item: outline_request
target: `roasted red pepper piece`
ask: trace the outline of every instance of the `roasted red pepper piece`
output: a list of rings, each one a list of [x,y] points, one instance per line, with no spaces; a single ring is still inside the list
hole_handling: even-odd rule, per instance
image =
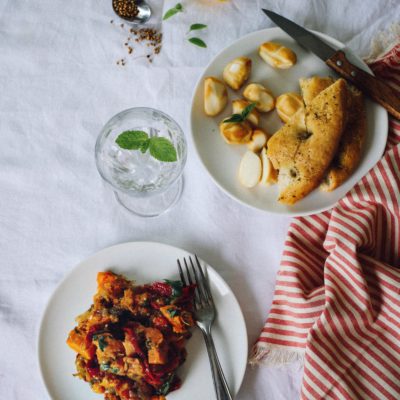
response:
[[[150,366],[147,360],[147,357],[143,350],[141,349],[137,335],[133,328],[129,328],[125,327],[124,330],[126,336],[133,346],[136,354],[140,357],[142,366],[145,372],[144,380],[148,383],[154,386],[158,386],[162,384],[162,381],[155,375],[154,375],[150,369]]]
[[[144,353],[139,344],[139,341],[137,336],[136,333],[133,328],[124,327],[123,329],[126,335],[126,337],[130,342],[134,348],[136,354],[143,359],[147,358],[146,357],[145,353]]]
[[[196,284],[192,284],[188,286],[184,286],[182,289],[182,295],[180,299],[181,302],[185,301],[190,300],[193,298],[195,289],[196,288]]]
[[[91,378],[97,378],[95,379],[102,377],[104,374],[100,371],[98,363],[96,359],[92,359],[88,361],[86,365],[86,369]]]
[[[162,282],[155,282],[151,285],[150,286],[150,290],[159,294],[163,296],[169,297],[172,296],[172,288],[168,283]]]
[[[169,327],[170,326],[166,318],[162,316],[157,316],[153,318],[152,322],[155,327],[161,329],[165,329]]]

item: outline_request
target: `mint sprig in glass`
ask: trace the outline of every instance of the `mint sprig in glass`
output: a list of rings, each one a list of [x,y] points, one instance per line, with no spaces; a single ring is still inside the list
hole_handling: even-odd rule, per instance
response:
[[[148,108],[134,108],[122,112],[113,117],[103,128],[96,142],[96,165],[101,176],[113,189],[117,200],[127,209],[135,214],[142,216],[156,216],[171,208],[179,198],[182,190],[182,173],[186,160],[186,143],[184,135],[180,127],[172,118],[160,111]]]
[[[164,137],[150,137],[146,132],[138,130],[131,131],[126,131],[122,133],[117,137],[116,142],[121,148],[129,150],[139,150],[143,153],[149,150],[151,156],[160,161],[165,162],[173,162],[177,161],[177,152],[172,142],[168,139]]]

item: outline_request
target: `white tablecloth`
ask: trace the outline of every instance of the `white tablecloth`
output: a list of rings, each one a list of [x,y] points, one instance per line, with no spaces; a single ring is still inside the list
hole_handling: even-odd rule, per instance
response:
[[[368,53],[370,40],[379,31],[400,20],[400,3],[396,0],[317,1],[301,0],[234,0],[220,4],[215,1],[182,1],[186,11],[163,24],[164,38],[163,52],[151,65],[144,60],[128,58],[125,67],[116,66],[116,61],[126,54],[123,44],[126,33],[109,20],[114,18],[110,0],[39,0],[1,0],[0,5],[0,244],[1,253],[0,296],[0,400],[47,399],[38,370],[36,343],[40,317],[52,291],[73,266],[92,253],[119,242],[142,240],[161,241],[198,253],[219,271],[232,287],[245,313],[250,344],[256,339],[270,305],[283,242],[289,219],[265,214],[238,204],[215,187],[196,156],[190,139],[188,119],[192,89],[202,69],[219,50],[246,33],[273,25],[260,11],[261,6],[277,11],[310,28],[322,31],[346,43],[360,55]],[[115,201],[111,192],[100,179],[95,167],[93,154],[95,139],[102,125],[116,112],[133,106],[149,106],[161,109],[172,116],[181,124],[189,139],[189,157],[185,172],[185,186],[182,200],[172,211],[156,219],[140,219],[127,214]],[[298,397],[301,372],[300,368],[278,369],[248,369],[238,399],[290,400]],[[209,29],[201,33],[209,49],[201,49],[186,43],[185,36],[187,25],[196,22],[209,24]],[[166,8],[175,4],[175,0],[167,0]]]

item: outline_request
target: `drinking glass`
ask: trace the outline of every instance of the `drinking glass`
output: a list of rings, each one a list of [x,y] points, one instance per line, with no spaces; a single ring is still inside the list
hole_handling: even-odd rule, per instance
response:
[[[104,180],[113,190],[117,201],[129,211],[139,216],[148,217],[158,216],[171,208],[178,200],[182,192],[183,182],[182,172],[187,158],[187,146],[183,131],[175,121],[163,112],[150,108],[141,107],[128,109],[117,114],[108,121],[100,133],[96,142],[95,151],[96,165],[99,173]],[[117,144],[116,140],[119,135],[127,131],[143,131],[150,137],[164,137],[172,143],[176,150],[177,160],[173,162],[166,162],[160,161],[151,155],[149,149],[144,152],[140,150],[129,150],[122,148]]]

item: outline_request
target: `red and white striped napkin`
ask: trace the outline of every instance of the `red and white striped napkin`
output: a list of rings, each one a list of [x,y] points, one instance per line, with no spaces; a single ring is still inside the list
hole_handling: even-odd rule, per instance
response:
[[[263,330],[254,348],[251,364],[264,363],[271,365],[280,365],[297,360],[304,360],[304,373],[300,399],[400,399],[400,156],[400,122],[391,118],[389,138],[383,158],[332,210],[316,215],[294,219],[288,232],[276,286],[273,303]],[[369,65],[373,71],[400,92],[400,42]]]

